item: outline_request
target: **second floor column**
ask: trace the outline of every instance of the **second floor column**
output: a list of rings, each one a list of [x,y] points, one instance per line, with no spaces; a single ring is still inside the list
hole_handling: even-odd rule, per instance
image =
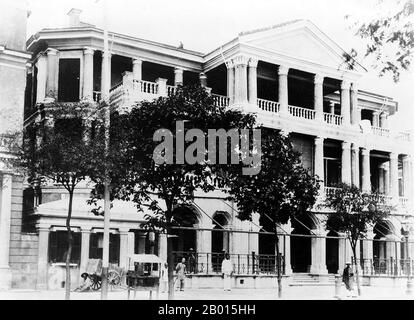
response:
[[[345,142],[342,142],[342,151],[341,168],[342,182],[347,184],[351,184],[351,144],[348,142],[343,141]]]
[[[316,120],[323,121],[323,83],[324,77],[320,75],[316,74],[314,77],[314,108],[316,116]]]
[[[133,59],[133,68],[132,70],[133,74],[133,80],[137,81],[141,81],[142,79],[142,60],[141,60],[137,58]]]
[[[385,128],[387,129],[388,127],[388,114],[386,112],[382,112],[380,115],[380,127]]]
[[[102,99],[108,99],[109,101],[109,97],[105,97],[105,92],[109,91],[111,87],[111,60],[112,54],[105,54],[105,52],[102,53],[101,76],[101,93]]]
[[[55,49],[50,48],[46,50],[47,56],[47,72],[46,93],[46,98],[53,99],[57,98],[57,68],[58,60],[57,55],[58,51]]]
[[[91,100],[93,99],[93,83],[94,75],[93,77],[94,69],[94,64],[93,60],[94,54],[94,50],[90,48],[85,48],[84,51],[84,58],[83,79],[83,86],[82,95],[84,99]]]
[[[278,82],[279,80],[278,94],[280,106],[280,113],[283,114],[287,115],[289,113],[288,108],[288,76],[289,68],[285,66],[279,66],[278,73]]]
[[[250,58],[249,62],[248,75],[248,97],[249,103],[254,104],[256,105],[257,101],[257,70],[258,60],[253,58]]]
[[[394,202],[397,202],[399,197],[399,193],[398,174],[398,154],[394,152],[391,152],[390,155],[390,195],[393,199]]]
[[[351,157],[352,165],[351,163],[352,169],[351,167],[352,171],[351,175],[353,185],[359,188],[360,186],[360,170],[359,165],[360,167],[359,154],[359,146],[354,143],[352,145]]]
[[[413,179],[412,168],[412,163],[411,156],[407,155],[403,156],[403,182],[404,194],[403,194],[406,199],[407,197],[409,201],[412,202],[413,190],[412,188],[413,184],[412,177]]]
[[[352,83],[351,90],[351,123],[352,125],[356,125],[359,124],[360,120],[360,112],[358,106],[358,88],[356,83]]]
[[[341,84],[341,114],[343,121],[343,125],[348,126],[350,123],[350,85],[348,81],[344,80],[343,80]]]
[[[183,69],[178,67],[177,66],[174,70],[174,86],[183,85]]]
[[[366,148],[362,148],[362,191],[369,193],[371,192],[371,181],[370,162],[370,150]]]
[[[374,111],[373,113],[373,117],[372,126],[376,127],[380,127],[380,111]]]
[[[234,101],[235,89],[235,73],[234,64],[230,61],[229,60],[226,64],[227,70],[227,96],[228,96],[230,100],[230,104],[232,104]]]
[[[40,103],[44,101],[46,92],[47,72],[47,59],[45,55],[44,54],[40,54],[37,61],[36,65],[37,69],[37,82],[36,99],[36,103]]]
[[[235,103],[247,103],[247,97],[248,99],[247,92],[248,88],[247,87],[247,66],[248,62],[246,57],[242,56],[238,56],[232,61],[234,62],[235,70]]]
[[[322,180],[318,183],[320,183],[320,194],[322,194],[324,190],[324,138],[322,137],[317,137],[315,138],[314,161],[314,173],[318,178],[318,180]]]

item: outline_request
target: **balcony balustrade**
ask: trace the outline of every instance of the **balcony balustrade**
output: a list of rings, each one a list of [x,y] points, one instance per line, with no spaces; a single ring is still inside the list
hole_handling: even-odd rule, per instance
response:
[[[296,106],[289,105],[288,108],[289,112],[292,116],[306,119],[311,120],[315,119],[315,110],[304,108]]]
[[[408,203],[408,201],[409,201],[407,197],[399,197],[399,204],[403,207],[407,207]]]
[[[266,100],[262,99],[257,99],[257,106],[262,110],[274,113],[278,113],[280,110],[280,103],[273,101]]]
[[[391,136],[390,135],[390,130],[386,128],[376,127],[377,126],[372,126],[371,129],[372,133],[375,135],[387,137]]]
[[[327,196],[335,194],[341,190],[340,188],[334,187],[324,187],[324,192],[325,196]]]
[[[324,122],[328,124],[339,126],[341,126],[343,121],[343,120],[342,116],[337,115],[329,113],[324,113]]]
[[[213,94],[212,95],[212,96],[214,100],[215,105],[218,106],[224,107],[229,106],[230,102],[230,101],[229,97],[221,95]]]

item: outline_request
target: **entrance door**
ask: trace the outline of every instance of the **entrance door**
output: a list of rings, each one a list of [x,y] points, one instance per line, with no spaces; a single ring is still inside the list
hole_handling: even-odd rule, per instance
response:
[[[63,102],[75,102],[79,101],[80,73],[80,59],[59,59],[59,68],[58,91],[58,101]]]

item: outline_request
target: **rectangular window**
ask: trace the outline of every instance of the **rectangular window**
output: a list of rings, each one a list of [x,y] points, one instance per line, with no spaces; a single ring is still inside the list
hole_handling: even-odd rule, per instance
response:
[[[89,259],[102,259],[103,251],[103,233],[92,233],[90,238],[90,242]],[[118,234],[110,234],[109,257],[109,263],[114,264],[119,264],[120,239]]]
[[[65,263],[68,250],[68,246],[67,231],[56,231],[50,233],[49,238],[49,263]],[[73,239],[73,243],[71,255],[71,263],[80,264],[81,233],[72,232]]]
[[[58,101],[63,102],[75,102],[79,101],[79,97],[80,75],[80,59],[59,59],[59,68],[58,91]]]

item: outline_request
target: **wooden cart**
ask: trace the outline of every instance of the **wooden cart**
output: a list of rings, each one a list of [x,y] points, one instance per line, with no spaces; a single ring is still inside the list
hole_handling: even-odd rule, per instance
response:
[[[152,300],[152,292],[156,290],[157,300],[159,296],[159,289],[161,274],[161,266],[164,261],[157,256],[152,254],[136,254],[128,256],[128,268],[126,280],[128,293],[128,299],[130,299],[130,291],[133,290],[134,292],[134,300],[136,296],[136,291],[149,291],[149,299]]]

